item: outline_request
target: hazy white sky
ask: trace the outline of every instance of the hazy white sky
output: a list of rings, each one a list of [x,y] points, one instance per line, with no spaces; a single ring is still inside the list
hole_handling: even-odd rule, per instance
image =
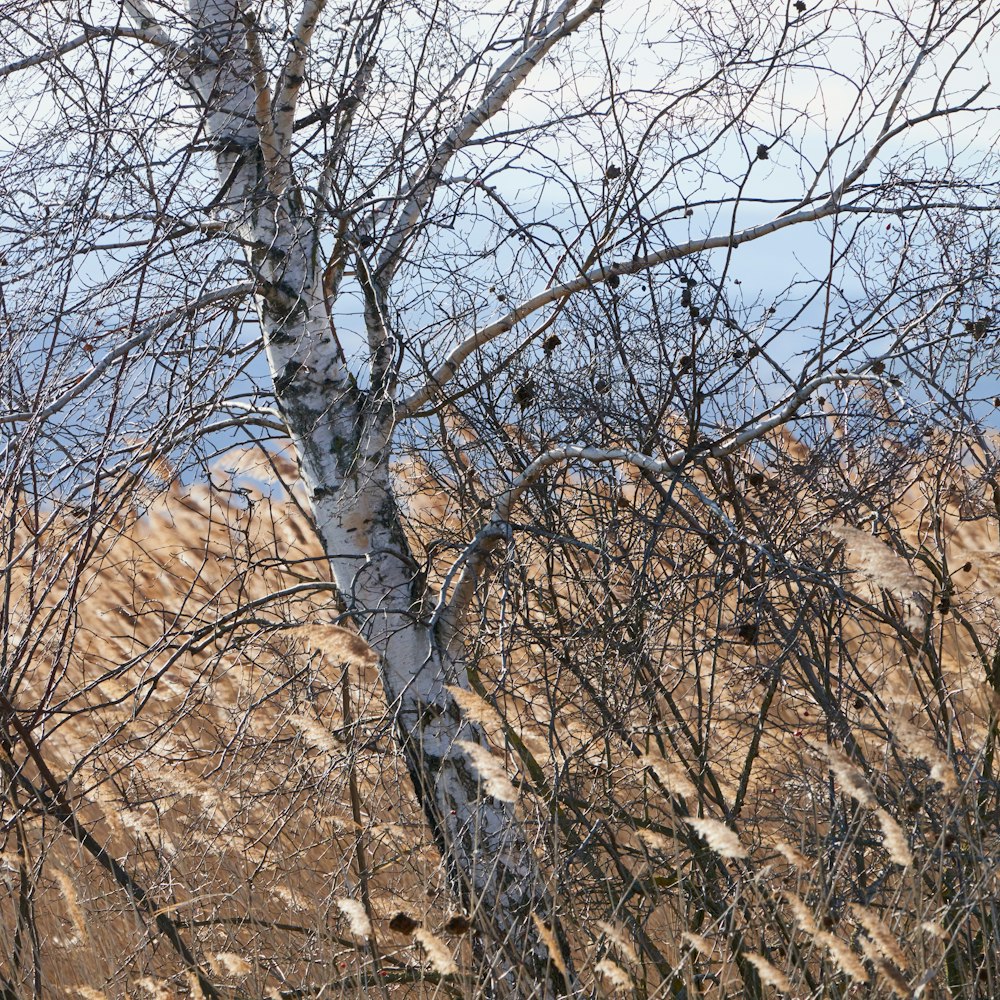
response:
[[[813,4],[802,19],[794,15],[790,4],[761,5],[755,30],[772,40],[811,41],[798,57],[799,68],[767,79],[767,58],[745,71],[746,82],[762,81],[757,96],[745,108],[733,109],[733,92],[711,86],[653,132],[647,126],[674,97],[715,72],[720,57],[718,42],[732,43],[738,28],[728,4],[609,0],[605,12],[573,41],[549,55],[490,127],[497,132],[545,121],[561,104],[572,110],[595,106],[599,113],[577,119],[549,139],[533,137],[531,150],[519,150],[513,168],[489,179],[516,210],[571,234],[587,221],[602,193],[601,174],[609,163],[626,166],[642,135],[648,136],[639,181],[644,190],[643,212],[651,217],[668,205],[733,197],[739,184],[740,208],[708,206],[667,219],[650,240],[678,242],[759,222],[781,209],[764,201],[798,198],[814,181],[820,191],[836,185],[849,165],[857,163],[883,121],[871,111],[898,85],[918,48],[914,32],[936,6],[931,0],[862,6],[843,0]],[[797,276],[824,273],[830,258],[829,227],[809,226],[774,235],[736,251],[728,274],[767,302]],[[907,150],[900,167],[931,171],[956,154],[970,159],[990,148],[998,132],[996,111],[975,114],[945,138],[936,122],[925,124],[882,152],[883,164]],[[945,70],[967,42],[977,5],[969,4],[970,21],[946,40],[918,71],[913,94],[899,110],[911,116],[920,113],[945,79]],[[22,76],[17,89],[28,96],[0,131],[0,142],[15,146],[28,120],[37,126],[53,116],[41,71]],[[995,51],[968,58],[945,81],[957,98],[984,84]],[[493,27],[501,2],[454,17],[450,26],[470,41]],[[672,166],[699,144],[699,129],[709,130],[739,110],[726,139],[677,170]],[[345,295],[337,306],[345,335],[358,323],[358,299]],[[527,271],[511,296],[528,293],[549,278],[544,269]],[[111,24],[122,14],[119,2],[94,5],[93,21]],[[184,147],[190,136],[162,128],[159,142]],[[283,6],[268,0],[259,9],[279,25],[284,21]],[[433,321],[429,296],[409,319],[416,324]],[[136,66],[136,57],[117,47],[118,75]],[[168,87],[150,93],[154,101],[178,103],[178,92]],[[488,151],[477,151],[455,166],[460,171],[485,161]],[[753,150],[760,141],[771,147],[767,162],[753,162]],[[479,314],[485,321],[505,311],[499,300]],[[334,40],[344,14],[329,6]],[[406,16],[416,24],[426,13],[415,3]],[[747,2],[736,8],[753,21],[755,4]],[[500,272],[515,259],[510,252],[497,258]],[[610,82],[617,93],[630,92],[628,99],[608,100]],[[466,230],[474,242],[480,235],[474,224]],[[826,161],[826,152],[841,141],[843,145]],[[206,178],[214,175],[206,154]]]

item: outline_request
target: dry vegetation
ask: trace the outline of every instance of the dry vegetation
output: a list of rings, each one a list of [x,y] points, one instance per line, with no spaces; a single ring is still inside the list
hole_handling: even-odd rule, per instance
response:
[[[558,473],[524,499],[523,533],[482,590],[470,636],[472,693],[458,692],[460,708],[490,733],[493,757],[469,744],[486,794],[517,799],[556,897],[569,951],[548,934],[555,962],[572,961],[596,994],[647,997],[813,996],[986,997],[998,995],[996,750],[998,524],[968,466],[936,453],[907,458],[873,526],[829,499],[863,473],[845,463],[839,485],[790,474],[810,454],[786,439],[769,468],[725,462],[692,481],[696,493],[669,495],[653,481]],[[321,555],[283,459],[258,453],[229,456],[210,487],[163,482],[144,497],[130,481],[85,511],[24,503],[8,510],[5,638],[3,912],[7,997],[475,996],[478,944],[457,910],[396,749],[372,654],[340,621]],[[458,481],[415,464],[407,474],[412,535],[433,576],[450,565],[449,532],[468,535]],[[469,485],[476,444],[466,438],[460,471]]]
[[[998,61],[998,2],[459,0],[0,0],[0,791],[0,999],[417,1000],[717,1000],[1000,997],[998,714],[1000,710],[1000,458],[988,428],[999,412],[1000,109],[988,69]]]

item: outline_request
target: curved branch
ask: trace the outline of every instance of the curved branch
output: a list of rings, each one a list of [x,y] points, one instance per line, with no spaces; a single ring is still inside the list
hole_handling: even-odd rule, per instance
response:
[[[547,288],[510,311],[500,319],[480,329],[457,346],[429,377],[426,383],[398,406],[396,420],[413,416],[446,384],[453,378],[465,360],[476,351],[548,305],[562,302],[577,293],[615,277],[637,274],[658,265],[713,249],[735,249],[743,243],[753,241],[794,225],[822,220],[844,212],[853,214],[868,210],[855,205],[845,206],[843,200],[865,174],[888,143],[915,126],[942,117],[970,110],[987,88],[980,88],[961,104],[944,108],[935,108],[924,114],[906,119],[893,128],[891,122],[905,88],[912,79],[924,56],[923,50],[894,98],[881,130],[869,149],[856,166],[850,169],[839,184],[825,195],[819,196],[820,204],[808,207],[801,201],[772,220],[737,231],[688,241],[630,261],[595,267],[573,279]],[[906,211],[896,206],[892,212]]]
[[[768,414],[743,429],[692,449],[676,449],[660,460],[629,448],[604,448],[569,445],[553,448],[534,459],[514,481],[497,502],[490,520],[476,535],[452,566],[445,578],[432,620],[442,631],[442,638],[447,646],[456,638],[458,626],[472,597],[475,585],[493,551],[512,536],[510,518],[513,505],[545,472],[554,466],[574,461],[598,464],[611,463],[630,465],[658,476],[678,477],[688,465],[710,458],[723,458],[760,439],[791,420],[817,389],[833,382],[883,382],[871,372],[880,359],[871,359],[855,372],[832,372],[816,376],[806,381]],[[448,595],[459,569],[461,573],[450,601]],[[696,491],[702,500],[710,503],[700,492]]]
[[[229,298],[251,294],[256,286],[252,283],[243,283],[207,293],[193,302],[170,311],[156,320],[146,323],[139,332],[109,352],[85,374],[76,378],[57,398],[47,405],[38,409],[27,409],[0,414],[0,425],[35,420],[41,422],[47,420],[88,389],[107,371],[110,366],[136,348],[141,346],[179,321],[193,315],[204,308]]]
[[[610,265],[600,265],[570,280],[547,288],[513,309],[500,319],[483,327],[456,347],[431,375],[425,384],[399,405],[396,416],[398,420],[414,415],[436,392],[453,378],[461,366],[473,353],[547,306],[560,303],[577,293],[614,277],[633,275],[661,264],[712,249],[737,247],[741,244],[804,222],[816,221],[837,214],[839,206],[829,200],[823,205],[788,215],[736,232],[707,237],[668,247],[653,254]]]
[[[166,50],[186,61],[193,61],[193,57],[187,49],[166,37],[162,32],[150,27],[145,27],[136,29],[121,27],[112,28],[98,25],[85,25],[81,34],[59,45],[0,67],[0,79],[62,57],[93,40],[105,38],[110,39],[124,38],[145,42]]]

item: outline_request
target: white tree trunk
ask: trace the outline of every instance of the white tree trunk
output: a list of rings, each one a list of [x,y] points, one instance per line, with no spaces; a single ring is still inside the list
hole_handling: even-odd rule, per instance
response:
[[[389,473],[393,403],[388,386],[377,386],[378,393],[360,390],[348,369],[329,321],[315,232],[282,159],[278,135],[262,126],[261,92],[255,90],[253,56],[234,0],[189,0],[201,64],[190,80],[200,98],[222,185],[216,204],[249,245],[248,261],[261,286],[256,299],[277,401],[297,451],[302,478],[344,603],[362,635],[379,654],[381,679],[412,781],[459,897],[472,915],[482,957],[490,962],[495,994],[510,997],[552,997],[572,991],[550,959],[532,915],[553,924],[552,902],[514,808],[488,797],[457,740],[483,740],[483,734],[462,719],[446,685],[468,685],[463,665],[427,625],[433,602],[406,540]],[[369,329],[379,326],[381,309],[369,309]],[[376,375],[382,367],[376,345],[371,362]]]

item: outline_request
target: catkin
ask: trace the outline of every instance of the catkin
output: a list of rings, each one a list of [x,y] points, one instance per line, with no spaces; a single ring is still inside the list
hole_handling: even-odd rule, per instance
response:
[[[747,853],[735,832],[721,822],[710,818],[685,817],[685,822],[695,830],[707,843],[709,847],[723,858],[737,859],[746,857]]]

